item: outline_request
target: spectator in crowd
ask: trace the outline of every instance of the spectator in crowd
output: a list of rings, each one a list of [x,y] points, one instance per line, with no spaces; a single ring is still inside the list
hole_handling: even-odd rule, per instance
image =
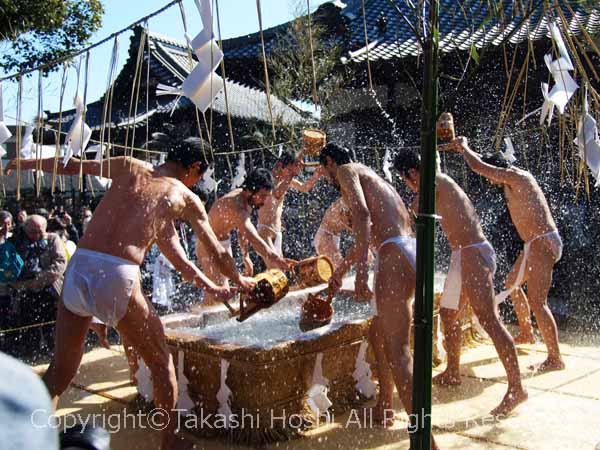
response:
[[[34,214],[37,215],[41,216],[47,220],[50,216],[50,215],[47,209],[43,208],[37,208],[34,210]]]
[[[17,213],[16,218],[16,222],[17,226],[23,226],[25,221],[26,220],[28,215],[26,210],[24,209],[20,209]]]
[[[27,325],[55,320],[56,310],[56,304],[62,288],[63,278],[67,263],[65,247],[59,236],[53,233],[47,233],[47,222],[44,217],[37,215],[30,215],[24,225],[25,237],[17,243],[16,247],[24,262],[24,267],[20,277],[16,282],[11,283],[11,287],[18,291],[18,303],[21,311],[22,325]],[[35,348],[35,339],[40,339],[38,346],[42,346],[46,338],[51,336],[43,334],[51,331],[54,327],[40,327],[33,330],[27,341],[33,341],[32,347]]]
[[[67,226],[64,220],[58,217],[52,217],[48,222],[47,231],[53,233],[57,234],[61,239],[65,246],[67,261],[73,255],[76,249],[76,244],[69,239],[69,235],[67,230]]]
[[[92,212],[90,208],[86,207],[83,207],[81,213],[81,230],[80,235],[84,234],[87,227],[87,226],[91,220],[92,216]]]
[[[13,242],[16,242],[22,238],[24,234],[24,230],[23,229],[25,221],[29,215],[25,209],[20,209],[16,215],[16,221],[15,226],[13,232],[13,236],[12,238]]]
[[[10,327],[14,319],[11,294],[9,287],[9,283],[13,281],[18,277],[23,265],[22,259],[19,257],[13,244],[9,239],[12,235],[13,219],[10,212],[2,210],[0,213],[0,331]]]

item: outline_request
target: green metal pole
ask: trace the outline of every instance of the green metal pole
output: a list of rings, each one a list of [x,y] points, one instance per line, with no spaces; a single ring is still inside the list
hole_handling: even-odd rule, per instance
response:
[[[437,90],[438,72],[438,26],[439,0],[429,0],[429,17],[424,19],[427,29],[423,45],[424,62],[423,77],[423,97],[421,132],[421,160],[419,202],[419,212],[416,223],[417,229],[417,267],[414,324],[414,355],[412,411],[410,418],[410,450],[431,450],[431,407],[432,351],[434,279],[435,256],[434,252],[435,232],[435,188],[436,160],[436,127],[438,94]]]

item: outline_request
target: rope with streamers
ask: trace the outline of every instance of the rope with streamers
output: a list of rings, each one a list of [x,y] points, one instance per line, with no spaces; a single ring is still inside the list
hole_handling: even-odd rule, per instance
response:
[[[36,197],[39,197],[41,190],[41,183],[43,179],[41,170],[42,166],[41,159],[43,155],[44,129],[43,91],[43,74],[41,70],[38,73],[38,113],[37,122],[38,138],[35,146],[36,150],[36,166],[35,179]]]
[[[316,69],[315,65],[314,52],[312,30],[312,22],[310,4],[310,0],[307,0],[307,18],[308,22],[309,42],[311,60],[313,88],[313,100],[316,109],[317,104],[318,105],[319,101],[316,78]]]
[[[369,84],[369,88],[372,92],[374,90],[373,87],[372,75],[370,61],[369,42],[368,37],[367,26],[366,15],[365,4],[365,0],[362,0],[362,6],[363,24],[365,39],[367,62],[368,78]]]
[[[83,191],[83,180],[84,176],[83,171],[83,162],[85,158],[84,139],[85,122],[86,118],[87,108],[86,109],[87,101],[88,80],[89,76],[89,58],[90,54],[88,50],[85,55],[84,85],[83,104],[83,110],[82,114],[81,125],[80,158],[79,184],[79,188],[80,192]]]
[[[112,124],[112,108],[114,89],[114,79],[116,71],[116,67],[118,62],[119,46],[118,36],[115,35],[107,79],[107,86],[103,108],[103,121],[100,136],[100,151],[102,152],[100,170],[100,177],[103,177],[103,164],[106,126],[108,119]],[[110,133],[111,127],[108,127],[107,152],[107,159],[108,165],[107,169],[110,176]]]
[[[21,198],[20,192],[21,186],[21,150],[21,137],[22,129],[21,125],[22,105],[22,99],[23,83],[22,76],[19,76],[18,82],[17,105],[17,112],[16,145],[17,171],[17,194],[16,198],[19,202]]]
[[[60,132],[62,125],[63,103],[67,80],[68,74],[68,63],[64,61],[63,66],[60,91],[59,100],[58,133],[55,133],[55,147],[56,145],[54,160],[52,176],[51,191],[54,196],[57,176],[58,162],[60,155],[61,144],[60,137]]]
[[[145,45],[145,29],[142,29],[142,32],[140,40],[140,45],[138,51],[134,73],[134,77],[130,97],[128,114],[128,118],[125,135],[125,145],[128,146],[129,142],[129,133],[132,121],[131,119],[136,89],[140,75],[141,69],[141,63]],[[132,142],[130,152],[125,152],[129,154],[129,160],[130,164],[132,163],[133,141]],[[135,117],[133,121],[135,121]]]
[[[259,29],[261,44],[261,51],[262,55],[264,72],[265,82],[265,91],[267,100],[267,104],[270,117],[271,121],[272,131],[272,144],[274,145],[276,138],[276,133],[271,102],[270,85],[267,62],[262,21],[261,3],[260,0],[256,0],[257,12],[258,13]]]

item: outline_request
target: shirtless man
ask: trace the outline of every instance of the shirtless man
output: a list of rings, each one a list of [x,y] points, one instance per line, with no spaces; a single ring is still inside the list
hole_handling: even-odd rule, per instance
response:
[[[67,175],[79,174],[81,166],[86,175],[111,177],[112,184],[97,208],[67,268],[61,299],[58,306],[54,358],[43,378],[56,409],[59,397],[68,387],[77,371],[83,354],[85,337],[93,316],[116,328],[141,356],[150,370],[153,379],[155,406],[167,412],[168,417],[163,417],[160,450],[172,449],[175,445],[176,414],[177,387],[173,362],[166,343],[162,324],[154,309],[141,291],[139,267],[147,250],[155,242],[162,252],[181,273],[184,278],[220,298],[229,298],[232,292],[227,288],[217,286],[200,271],[185,255],[172,223],[179,218],[188,221],[218,267],[247,292],[255,285],[254,280],[243,277],[237,272],[234,260],[219,243],[209,224],[208,218],[201,202],[187,187],[196,184],[208,167],[208,162],[202,157],[198,138],[188,138],[171,146],[165,163],[155,168],[141,160],[117,157],[102,162],[90,160],[81,162],[73,158],[64,166],[59,163],[57,173]],[[52,173],[54,166],[54,157],[41,160],[42,171]],[[21,160],[21,170],[37,169],[37,160]],[[16,160],[7,165],[7,170],[16,169]]]
[[[289,269],[288,262],[276,253],[272,247],[261,238],[251,220],[252,211],[261,207],[271,194],[273,187],[271,175],[267,170],[261,168],[253,171],[248,174],[241,188],[235,189],[217,200],[211,208],[208,214],[210,224],[222,246],[231,254],[231,240],[230,233],[237,229],[240,242],[244,241],[251,245],[265,261],[271,261],[272,267],[285,271]],[[209,278],[219,286],[227,286],[229,274],[222,271],[220,267],[214,265],[213,254],[203,241],[197,240],[196,254],[203,269]],[[202,306],[209,306],[217,303],[218,297],[208,291]]]
[[[460,373],[460,358],[462,333],[459,321],[461,311],[469,303],[482,326],[492,340],[507,374],[508,382],[507,392],[502,401],[491,413],[495,417],[505,416],[527,399],[527,393],[522,386],[516,349],[511,336],[500,320],[494,301],[494,292],[493,279],[496,268],[496,257],[494,249],[485,238],[477,213],[463,190],[447,175],[437,172],[436,177],[436,212],[441,218],[441,227],[447,237],[452,250],[451,262],[442,297],[440,311],[448,356],[447,366],[444,372],[434,377],[433,384],[456,385],[461,384]],[[411,149],[404,149],[396,157],[394,167],[406,185],[415,192],[419,193],[420,181],[420,154]]]
[[[371,169],[361,164],[352,162],[350,150],[333,143],[328,143],[320,153],[320,162],[332,183],[341,190],[342,196],[352,212],[352,222],[356,252],[356,268],[355,295],[359,298],[367,299],[373,296],[368,284],[368,253],[370,244],[377,249],[377,260],[375,270],[374,293],[376,309],[370,332],[370,341],[376,356],[378,372],[382,380],[394,380],[400,398],[409,416],[412,408],[412,356],[409,349],[410,331],[412,316],[411,300],[414,294],[416,275],[416,243],[412,233],[408,211],[397,192]],[[391,409],[392,388],[387,392],[381,392],[379,404],[373,412],[374,420],[384,425],[391,419],[386,413]],[[330,293],[336,293],[341,287],[341,279],[336,276],[330,280]],[[381,390],[389,387],[390,383],[382,381]],[[437,448],[434,441],[432,448]]]
[[[454,141],[456,151],[462,153],[467,164],[477,173],[485,177],[492,183],[502,186],[511,218],[520,236],[525,243],[524,248],[514,264],[505,282],[506,291],[497,295],[497,303],[501,302],[511,295],[521,331],[515,338],[516,343],[535,343],[535,338],[531,321],[531,310],[533,311],[548,353],[547,359],[538,366],[531,366],[541,372],[564,369],[565,365],[560,352],[557,325],[547,303],[547,297],[552,281],[553,266],[560,260],[562,253],[562,242],[545,197],[537,182],[530,172],[511,165],[505,159],[498,156],[482,159],[477,153],[470,149],[466,138],[460,137]],[[527,283],[528,297],[522,288],[523,283]]]
[[[266,198],[264,205],[258,210],[258,219],[257,230],[259,234],[276,252],[279,256],[283,256],[282,247],[282,215],[285,195],[290,188],[306,193],[311,191],[323,174],[322,169],[318,168],[309,179],[303,183],[294,178],[298,175],[303,165],[294,152],[288,149],[283,151],[272,172],[274,188],[272,194]],[[268,268],[272,268],[270,262],[266,260]]]
[[[323,255],[330,258],[335,268],[339,267],[344,260],[340,251],[340,238],[341,234],[344,230],[352,232],[351,217],[351,212],[345,203],[343,197],[339,197],[326,211],[322,219],[320,226],[315,234],[313,244],[318,255]]]

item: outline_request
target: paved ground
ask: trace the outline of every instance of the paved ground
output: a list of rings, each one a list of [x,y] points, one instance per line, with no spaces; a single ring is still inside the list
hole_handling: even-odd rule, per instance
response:
[[[561,338],[567,367],[565,371],[536,375],[527,370],[528,365],[542,360],[545,356],[542,344],[519,347],[521,369],[531,398],[507,419],[494,423],[487,422],[486,415],[501,399],[506,388],[506,377],[491,344],[482,344],[465,352],[463,356],[464,369],[461,386],[454,388],[434,388],[433,423],[442,449],[520,449],[543,450],[563,449],[594,450],[600,442],[600,336],[587,336],[583,339],[575,333],[563,332]],[[120,413],[125,410],[135,412],[130,402],[136,397],[135,388],[128,383],[128,371],[120,346],[113,346],[111,350],[95,349],[85,355],[83,365],[71,388],[61,400],[58,415],[73,414],[86,415]],[[347,424],[349,416],[337,417],[334,423],[309,432],[305,438],[275,445],[268,448],[285,450],[318,449],[409,449],[405,416],[398,412],[396,426],[390,430],[371,428],[363,429]],[[144,450],[157,448],[158,433],[149,429],[122,428],[112,435],[112,450]],[[199,439],[186,433],[186,437],[195,443],[195,449],[211,449],[242,448],[218,439]],[[37,366],[36,370],[41,371],[45,366]]]

